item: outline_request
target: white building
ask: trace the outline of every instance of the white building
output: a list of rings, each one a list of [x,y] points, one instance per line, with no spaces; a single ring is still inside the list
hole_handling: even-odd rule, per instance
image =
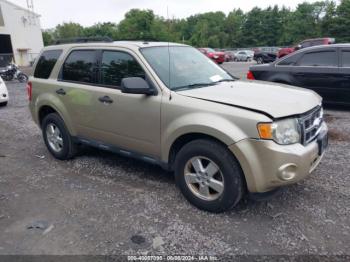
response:
[[[0,68],[13,59],[15,63],[21,66],[28,66],[36,57],[43,47],[43,41],[39,15],[29,10],[12,3],[6,0],[0,0]]]

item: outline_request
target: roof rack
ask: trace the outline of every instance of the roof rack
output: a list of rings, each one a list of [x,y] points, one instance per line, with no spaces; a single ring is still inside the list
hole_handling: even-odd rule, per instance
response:
[[[65,44],[74,43],[88,43],[105,42],[110,43],[114,41],[110,37],[104,36],[106,37],[79,37],[71,38],[59,39],[54,42],[55,45]]]

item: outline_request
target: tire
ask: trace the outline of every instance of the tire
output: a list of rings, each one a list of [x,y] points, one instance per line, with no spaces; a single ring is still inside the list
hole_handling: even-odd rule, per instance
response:
[[[178,153],[175,160],[175,175],[176,183],[187,200],[199,209],[215,213],[223,212],[232,208],[241,200],[244,192],[244,177],[240,165],[232,153],[224,146],[213,140],[200,139],[188,143]],[[193,163],[198,163],[198,159],[201,159],[202,165],[204,172],[201,174],[202,178],[207,177],[211,182],[213,178],[216,183],[209,183],[215,185],[220,185],[221,190],[215,190],[208,185],[203,185],[203,183],[208,183],[208,180],[204,182],[198,180],[198,175],[195,171]],[[207,193],[203,195],[199,190],[203,187],[209,187],[208,191],[202,190]],[[208,170],[210,164],[213,168],[210,170],[219,170],[215,173]],[[214,173],[213,177],[210,173]],[[190,176],[184,173],[191,174]],[[192,165],[191,169],[188,168]],[[207,176],[205,173],[208,171]],[[193,184],[189,183],[190,180]]]
[[[28,76],[22,73],[18,75],[17,78],[20,83],[26,83],[28,80]]]
[[[4,107],[7,106],[8,102],[7,101],[5,102],[0,103],[0,107]]]
[[[259,57],[257,59],[257,63],[260,64],[264,64],[263,58]]]
[[[61,117],[56,113],[51,113],[44,118],[42,122],[42,132],[45,144],[52,155],[56,158],[60,160],[67,160],[73,158],[76,154],[77,150],[77,146],[74,142],[65,125]],[[56,127],[58,130],[60,135],[57,135],[61,138],[60,141],[56,141],[57,144],[53,142],[48,138],[49,132],[50,127]],[[55,145],[57,147],[55,150]]]

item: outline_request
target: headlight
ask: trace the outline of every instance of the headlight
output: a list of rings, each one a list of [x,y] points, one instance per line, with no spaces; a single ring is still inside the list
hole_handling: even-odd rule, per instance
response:
[[[216,55],[213,56],[216,60],[219,56]]]
[[[261,140],[262,139],[274,140],[276,143],[284,145],[299,143],[301,139],[299,124],[297,119],[283,119],[285,120],[276,121],[272,123],[258,123],[258,129]]]

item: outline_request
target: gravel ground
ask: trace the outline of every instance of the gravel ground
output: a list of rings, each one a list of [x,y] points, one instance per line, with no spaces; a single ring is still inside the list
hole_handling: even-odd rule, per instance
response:
[[[87,147],[72,161],[60,161],[53,159],[44,146],[39,128],[32,122],[27,106],[25,86],[21,84],[7,83],[11,98],[8,106],[0,110],[0,254],[125,254],[132,255],[139,254],[274,255],[278,254],[289,255],[349,255],[350,231],[350,114],[349,110],[331,109],[326,110],[330,133],[330,146],[326,155],[319,167],[309,178],[295,185],[282,189],[279,195],[266,202],[257,202],[245,199],[232,211],[221,214],[210,214],[198,210],[187,203],[175,186],[173,175],[151,165]],[[249,64],[236,65],[232,63],[223,66],[242,77],[246,72]]]

